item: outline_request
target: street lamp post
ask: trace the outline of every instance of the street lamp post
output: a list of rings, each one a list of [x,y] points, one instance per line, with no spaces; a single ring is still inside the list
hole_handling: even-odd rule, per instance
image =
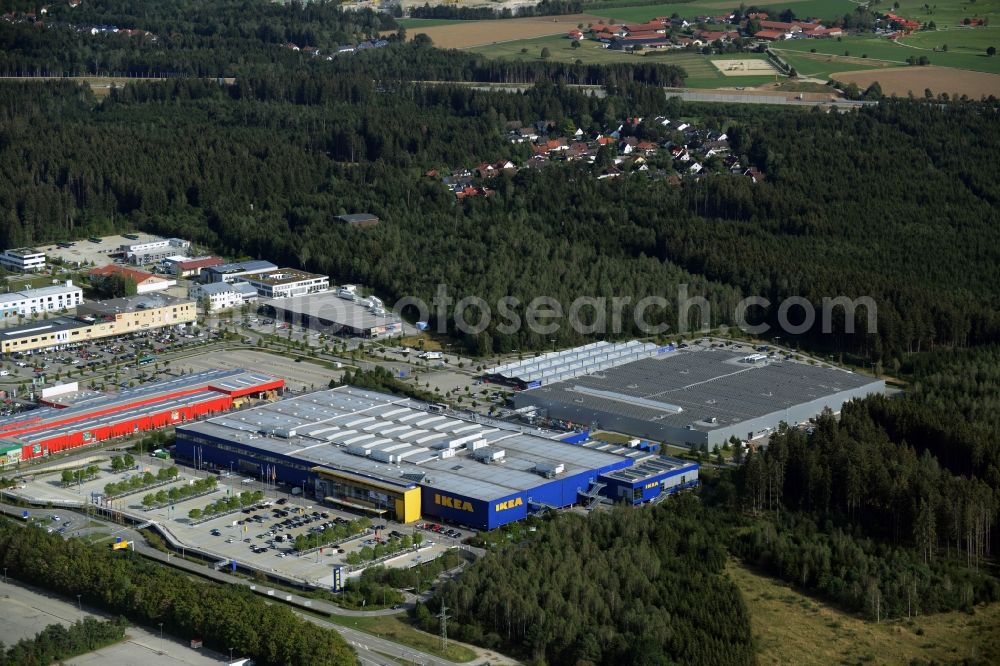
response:
[[[82,605],[81,594],[77,594],[78,604],[78,608],[81,613],[82,613]]]
[[[163,651],[163,623],[161,622],[159,623],[160,635],[160,642],[161,654]]]
[[[234,648],[232,647],[229,648],[230,656],[230,662],[234,661],[233,660],[233,654]]]

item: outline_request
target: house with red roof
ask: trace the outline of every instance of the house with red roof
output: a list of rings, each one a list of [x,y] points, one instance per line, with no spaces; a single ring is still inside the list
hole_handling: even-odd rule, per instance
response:
[[[757,39],[772,41],[778,41],[789,38],[791,37],[790,33],[778,30],[760,30],[753,35]]]
[[[840,37],[844,35],[842,28],[836,27],[832,27],[830,28],[821,28],[814,30],[809,33],[809,36],[813,38],[831,38]]]
[[[170,272],[176,277],[198,277],[203,269],[224,264],[226,261],[217,257],[208,256],[192,258],[179,256],[175,257],[169,257],[162,262]]]
[[[665,34],[666,30],[665,25],[661,22],[655,20],[647,23],[639,24],[629,24],[624,27],[627,35],[634,33],[646,33],[650,32],[662,34]]]
[[[136,294],[142,294],[154,291],[161,291],[177,285],[176,280],[164,279],[147,272],[129,267],[112,264],[103,267],[92,269],[89,274],[92,281],[98,282],[117,275],[132,281],[136,284]]]
[[[780,31],[788,33],[797,32],[802,32],[802,29],[799,24],[795,23],[764,20],[760,20],[760,28],[763,30],[767,30]]]

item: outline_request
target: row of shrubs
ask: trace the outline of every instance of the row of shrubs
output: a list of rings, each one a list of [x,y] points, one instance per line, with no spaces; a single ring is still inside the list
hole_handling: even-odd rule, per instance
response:
[[[160,468],[155,475],[149,472],[140,475],[136,474],[127,480],[106,484],[104,489],[107,496],[112,497],[123,494],[140,490],[145,487],[172,480],[178,476],[179,472],[176,466]]]
[[[97,465],[89,465],[84,468],[73,470],[62,470],[61,479],[63,484],[67,485],[96,477],[99,473],[99,469]]]
[[[135,458],[130,454],[125,454],[121,456],[115,456],[111,458],[111,463],[112,471],[118,473],[135,467]]]
[[[261,491],[248,491],[239,494],[221,498],[215,502],[207,505],[202,509],[194,508],[189,511],[188,517],[193,520],[197,520],[201,518],[233,511],[253,505],[263,500],[265,494]],[[213,476],[205,480],[211,480],[214,486],[215,479]]]
[[[403,551],[413,546],[419,546],[422,541],[423,537],[422,533],[416,532],[411,539],[405,535],[401,538],[393,538],[384,543],[379,543],[374,546],[366,546],[356,552],[349,553],[345,558],[345,562],[350,565],[357,565],[367,561],[377,560],[383,557]]]
[[[172,487],[168,490],[162,489],[158,492],[145,495],[142,500],[143,505],[147,508],[168,503],[174,503],[212,490],[217,486],[217,481],[215,477],[208,477],[203,479],[193,481],[190,485]]]
[[[312,532],[298,535],[295,539],[293,545],[294,550],[301,552],[343,540],[361,533],[371,526],[371,521],[367,518],[362,517],[345,523],[337,523],[333,527],[317,532]]]

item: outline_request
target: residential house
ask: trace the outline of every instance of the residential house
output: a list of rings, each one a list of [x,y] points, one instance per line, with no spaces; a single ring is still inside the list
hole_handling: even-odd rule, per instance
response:
[[[759,27],[763,30],[781,31],[785,33],[798,33],[802,32],[802,27],[797,23],[762,20]]]
[[[136,286],[136,294],[142,294],[165,290],[177,285],[176,280],[161,278],[151,273],[128,267],[113,264],[93,269],[89,272],[92,282],[98,282],[114,275],[118,275],[134,282]]]
[[[756,39],[771,41],[779,41],[791,38],[791,34],[789,33],[778,30],[761,30],[753,34]]]

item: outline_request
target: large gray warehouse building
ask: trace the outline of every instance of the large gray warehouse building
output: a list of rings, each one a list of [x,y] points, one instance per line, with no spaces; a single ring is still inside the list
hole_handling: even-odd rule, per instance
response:
[[[804,422],[828,407],[837,413],[846,401],[886,390],[883,381],[839,369],[786,360],[761,354],[745,355],[713,348],[678,351],[661,347],[661,354],[516,393],[513,400],[516,408],[536,407],[543,416],[670,443],[715,447],[734,437],[745,440],[768,434],[782,421],[793,424]]]

